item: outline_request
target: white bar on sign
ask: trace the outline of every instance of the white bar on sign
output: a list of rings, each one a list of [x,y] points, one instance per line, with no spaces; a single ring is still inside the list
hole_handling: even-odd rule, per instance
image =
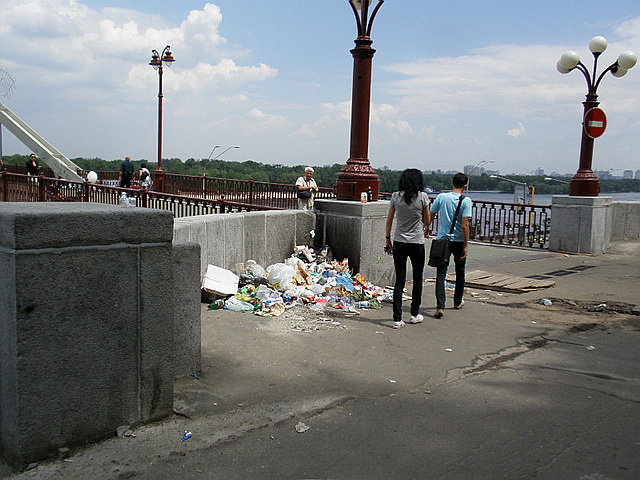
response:
[[[603,122],[601,121],[589,121],[589,127],[603,128]]]

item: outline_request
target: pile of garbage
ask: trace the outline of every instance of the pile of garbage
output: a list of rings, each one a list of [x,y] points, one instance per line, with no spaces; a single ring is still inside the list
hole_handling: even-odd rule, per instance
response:
[[[209,310],[222,309],[251,312],[261,316],[278,316],[290,308],[302,305],[319,314],[331,309],[355,312],[359,309],[374,309],[381,308],[383,302],[392,302],[392,290],[374,285],[366,280],[360,273],[353,275],[350,270],[348,260],[337,261],[330,258],[330,251],[326,246],[316,255],[313,249],[306,246],[296,246],[292,255],[283,262],[270,265],[266,268],[251,259],[239,265],[239,274],[209,264],[201,289],[214,295],[215,299],[209,305]]]

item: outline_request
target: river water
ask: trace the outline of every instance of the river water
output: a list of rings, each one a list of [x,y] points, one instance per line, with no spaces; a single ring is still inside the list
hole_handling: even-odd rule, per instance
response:
[[[509,203],[515,203],[513,193],[485,192],[476,192],[473,191],[464,193],[473,200]],[[600,197],[612,197],[613,202],[620,201],[640,201],[640,192],[626,192],[622,193],[601,193]],[[536,205],[551,205],[553,194],[536,194],[533,203]]]

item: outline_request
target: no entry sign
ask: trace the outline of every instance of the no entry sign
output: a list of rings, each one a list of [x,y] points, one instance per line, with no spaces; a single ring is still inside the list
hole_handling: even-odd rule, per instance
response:
[[[607,121],[605,112],[601,109],[596,107],[588,110],[585,115],[584,120],[584,126],[585,132],[588,136],[592,138],[596,138],[602,135],[606,129]]]

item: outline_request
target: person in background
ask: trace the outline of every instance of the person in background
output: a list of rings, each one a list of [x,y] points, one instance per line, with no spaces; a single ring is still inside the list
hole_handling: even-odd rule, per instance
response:
[[[439,194],[434,201],[430,209],[432,215],[437,215],[439,220],[437,238],[439,239],[450,235],[451,243],[451,253],[454,257],[456,280],[454,294],[454,309],[461,309],[464,303],[463,297],[465,284],[465,269],[468,250],[468,244],[470,228],[470,219],[472,215],[472,200],[468,197],[463,197],[452,235],[449,234],[456,209],[468,182],[468,177],[463,173],[458,173],[453,176],[452,183],[453,191]],[[445,283],[448,266],[437,267],[435,294],[436,298],[436,309],[435,318],[443,318],[446,300]]]
[[[424,191],[424,179],[421,171],[417,169],[407,169],[400,176],[398,190],[392,194],[386,222],[386,240],[385,251],[393,256],[396,277],[393,294],[393,328],[401,328],[406,324],[402,319],[402,300],[407,272],[407,259],[411,260],[412,275],[413,281],[409,323],[419,323],[423,321],[423,317],[419,312],[421,303],[423,276],[425,261],[425,252],[424,239],[428,234],[428,227],[431,221],[428,196]],[[391,236],[392,225],[395,219],[396,226],[392,243]]]
[[[26,163],[27,174],[35,176],[39,175],[40,168],[41,168],[34,153],[30,154],[29,158]]]
[[[123,161],[121,166],[120,171],[119,179],[121,188],[131,188],[131,181],[133,177],[134,171],[134,166],[129,156],[126,156]]]
[[[150,172],[147,168],[146,162],[142,162],[140,168],[139,173],[140,187],[144,189],[149,189],[150,187],[151,181],[151,177]]]
[[[314,171],[312,167],[309,166],[305,168],[305,175],[298,178],[295,184],[298,188],[298,208],[305,210],[312,210],[314,202],[314,194],[318,191],[318,187],[313,177]]]

